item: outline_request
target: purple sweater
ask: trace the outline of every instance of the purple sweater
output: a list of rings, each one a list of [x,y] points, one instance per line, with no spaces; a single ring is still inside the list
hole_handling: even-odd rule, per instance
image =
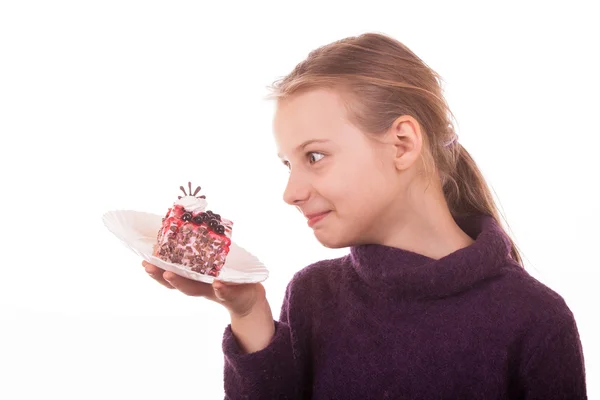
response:
[[[275,321],[276,332],[268,347],[255,353],[242,354],[229,325],[225,331],[223,345],[225,360],[224,380],[226,399],[274,400],[279,399],[453,399],[587,399],[583,355],[575,319],[562,297],[532,277],[508,257],[510,245],[505,234],[491,217],[481,216],[456,221],[476,242],[439,260],[400,249],[378,245],[353,246],[349,255],[338,259],[321,261],[299,271],[288,285],[279,321]]]

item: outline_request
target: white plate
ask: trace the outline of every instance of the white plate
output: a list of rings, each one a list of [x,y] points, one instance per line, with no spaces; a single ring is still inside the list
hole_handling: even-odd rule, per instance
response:
[[[127,247],[142,258],[152,264],[181,276],[194,280],[211,283],[216,279],[212,276],[197,273],[180,264],[166,262],[152,255],[152,250],[156,242],[158,232],[162,225],[162,217],[155,214],[130,210],[114,210],[104,214],[102,218],[105,226]],[[268,271],[262,262],[255,256],[232,241],[224,266],[220,271],[218,279],[223,281],[237,283],[251,283],[262,282],[268,278]]]

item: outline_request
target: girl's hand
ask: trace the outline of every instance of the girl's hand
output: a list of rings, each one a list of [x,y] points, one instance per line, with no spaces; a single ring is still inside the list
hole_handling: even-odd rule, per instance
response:
[[[262,284],[258,283],[246,284],[236,284],[215,280],[212,284],[196,281],[182,277],[170,271],[165,271],[156,266],[143,260],[142,264],[148,274],[160,284],[170,289],[176,289],[189,296],[198,296],[203,297],[221,304],[229,311],[232,317],[244,317],[250,314],[253,310],[256,304],[263,304],[266,300],[265,290]]]

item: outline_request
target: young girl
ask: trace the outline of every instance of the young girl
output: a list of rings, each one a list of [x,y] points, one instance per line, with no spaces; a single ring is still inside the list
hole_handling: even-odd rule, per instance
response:
[[[474,161],[458,141],[440,85],[441,78],[403,44],[382,34],[366,34],[331,43],[314,51],[287,76],[273,84],[277,106],[273,125],[280,158],[291,174],[283,199],[304,214],[317,239],[328,248],[351,247],[349,256],[318,262],[299,271],[288,285],[279,320],[274,321],[262,284],[232,285],[217,281],[211,285],[188,280],[144,262],[147,273],[162,284],[193,296],[202,296],[225,305],[232,317],[224,336],[226,398],[233,399],[586,399],[583,353],[575,321],[563,298],[530,276],[523,268],[519,252],[501,226],[492,195]]]

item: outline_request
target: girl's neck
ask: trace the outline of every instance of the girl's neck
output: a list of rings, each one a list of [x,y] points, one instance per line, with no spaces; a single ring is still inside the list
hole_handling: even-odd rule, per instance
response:
[[[395,223],[380,243],[387,246],[399,248],[423,255],[433,259],[439,259],[460,249],[470,246],[475,241],[457,225],[447,205],[441,189],[431,185],[425,190],[412,190],[407,202],[407,206],[402,213],[402,220]]]

